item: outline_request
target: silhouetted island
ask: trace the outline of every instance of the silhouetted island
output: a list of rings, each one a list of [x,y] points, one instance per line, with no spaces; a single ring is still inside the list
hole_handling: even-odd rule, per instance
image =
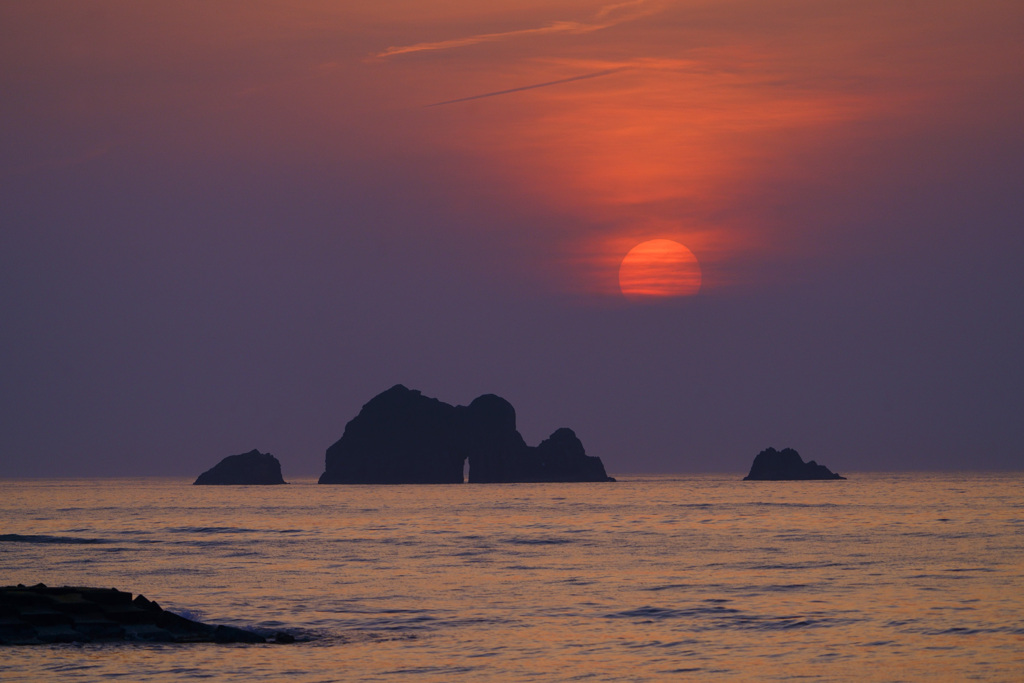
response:
[[[493,394],[482,395],[467,406],[453,406],[397,384],[370,400],[346,426],[341,439],[327,449],[325,471],[319,480],[319,484],[438,484],[463,482],[465,461],[469,463],[469,483],[551,482],[610,482],[600,458],[586,455],[583,445],[571,429],[560,428],[535,448],[528,446],[516,428],[516,411],[508,401]]]
[[[795,449],[787,448],[777,452],[774,448],[767,448],[759,453],[755,458],[749,473],[743,480],[841,480],[846,478],[830,471],[827,467],[818,464],[813,460],[805,463]]]
[[[0,587],[0,645],[25,645],[63,643],[154,642],[165,643],[266,643],[267,639],[260,634],[231,626],[204,624],[161,609],[159,604],[139,595],[133,599],[131,593],[113,589],[85,587],[48,587],[41,583],[30,587],[22,585]],[[295,642],[293,635],[278,631],[272,641],[279,643]]]
[[[255,449],[247,453],[229,456],[224,459],[212,468],[204,472],[195,480],[194,485],[271,485],[286,484],[282,476],[280,464],[276,457],[268,453],[262,453]]]

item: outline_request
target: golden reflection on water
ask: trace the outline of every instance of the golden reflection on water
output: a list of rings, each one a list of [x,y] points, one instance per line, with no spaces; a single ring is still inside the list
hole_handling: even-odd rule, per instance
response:
[[[59,670],[164,681],[207,675],[223,680],[390,680],[405,675],[421,680],[548,680],[584,676],[600,680],[663,680],[667,677],[713,675],[728,680],[958,680],[977,675],[986,680],[1015,680],[1024,672],[1024,558],[1021,475],[854,475],[846,482],[771,483],[738,481],[738,476],[628,478],[615,485],[477,485],[385,487],[318,487],[308,483],[266,488],[191,487],[179,480],[0,483],[5,532],[106,540],[96,545],[0,543],[6,581],[109,585],[137,592],[206,620],[269,628],[293,628],[319,637],[294,646],[238,647],[95,646],[13,650],[0,666],[3,680],[29,680]]]

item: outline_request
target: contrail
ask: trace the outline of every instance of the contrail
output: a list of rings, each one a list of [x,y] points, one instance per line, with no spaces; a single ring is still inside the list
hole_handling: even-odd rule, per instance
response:
[[[612,74],[623,70],[625,67],[615,68],[571,77],[562,79],[503,90],[434,103],[425,106],[425,108],[440,106],[497,96],[566,83],[594,78]]]
[[[602,30],[640,17],[650,13],[641,11],[616,18],[608,18],[625,8],[639,7],[648,0],[628,0],[626,1],[601,7],[589,22],[571,21],[556,21],[537,28],[523,29],[497,33],[483,34],[435,42],[428,42],[402,46],[393,46],[371,57],[380,59],[410,53],[425,51],[443,50],[539,34],[559,33],[582,34]]]
[[[408,46],[392,47],[373,56],[382,58],[414,52],[440,50],[466,46],[487,42],[498,41],[509,38],[538,34],[567,32],[574,33],[585,33],[606,28],[608,24],[603,25],[585,24],[577,22],[554,22],[548,25],[538,28],[518,30],[500,33],[482,34],[462,38],[430,43],[420,43]]]

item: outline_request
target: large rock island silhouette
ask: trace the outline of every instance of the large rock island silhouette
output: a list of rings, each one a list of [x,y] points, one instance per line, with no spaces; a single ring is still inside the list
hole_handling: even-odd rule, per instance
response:
[[[346,426],[342,438],[326,450],[326,470],[318,481],[322,484],[431,484],[464,483],[464,463],[469,460],[469,483],[556,482],[579,482],[610,481],[599,458],[586,455],[583,445],[571,429],[560,428],[535,448],[528,446],[517,430],[515,410],[509,402],[493,394],[482,395],[466,406],[453,406],[398,384],[371,399]]]

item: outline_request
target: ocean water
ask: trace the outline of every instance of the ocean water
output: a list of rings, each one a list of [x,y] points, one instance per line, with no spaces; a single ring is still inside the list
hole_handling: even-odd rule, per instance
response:
[[[624,477],[612,484],[385,486],[317,486],[310,480],[277,487],[195,487],[183,479],[0,480],[0,583],[105,586],[141,593],[188,617],[271,632],[286,629],[304,640],[292,645],[61,645],[0,648],[0,680],[252,681],[529,681],[542,680],[635,681],[691,680],[1024,681],[1024,474],[853,474],[839,482],[741,482],[741,475]]]

